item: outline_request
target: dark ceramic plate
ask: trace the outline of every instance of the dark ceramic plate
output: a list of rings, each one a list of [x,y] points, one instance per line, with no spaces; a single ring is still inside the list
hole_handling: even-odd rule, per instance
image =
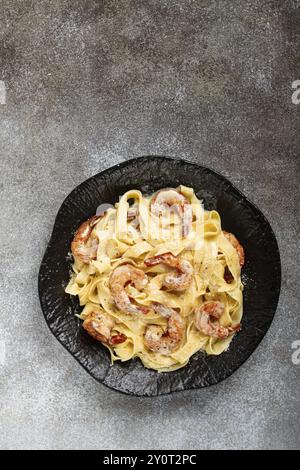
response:
[[[95,379],[109,387],[128,394],[140,396],[155,396],[177,391],[205,387],[218,383],[229,376],[249,358],[267,332],[275,313],[280,291],[281,277],[280,257],[275,236],[267,220],[259,210],[225,178],[209,169],[184,161],[170,158],[150,156],[127,161],[100,173],[84,182],[72,191],[63,203],[58,213],[51,238],[42,262],[39,274],[39,292],[42,309],[49,328],[59,341]],[[164,187],[177,187],[180,183],[194,188],[197,196],[203,199],[206,208],[218,210],[222,218],[223,228],[236,234],[245,249],[247,262],[243,270],[244,292],[244,313],[242,331],[235,336],[228,351],[219,356],[207,356],[201,352],[194,355],[187,366],[182,369],[168,373],[160,373],[144,368],[138,359],[123,363],[118,362],[111,368],[107,349],[87,335],[82,329],[80,320],[74,315],[81,310],[76,297],[65,294],[64,289],[69,279],[71,264],[69,253],[70,245],[75,229],[86,219],[94,214],[98,205],[105,202],[115,203],[120,195],[129,189],[136,188],[146,193],[153,192]]]

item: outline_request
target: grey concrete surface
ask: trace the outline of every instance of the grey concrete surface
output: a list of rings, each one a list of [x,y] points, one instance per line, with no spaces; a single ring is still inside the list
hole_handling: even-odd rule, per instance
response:
[[[299,78],[300,1],[290,0],[131,0],[1,0],[0,31],[0,78],[6,86],[6,104],[0,104],[0,159],[1,208],[0,278],[1,288],[0,344],[0,448],[5,449],[39,448],[130,449],[300,448],[300,366],[292,363],[292,343],[300,339],[299,316],[299,221],[297,214],[299,206],[299,185],[300,106],[292,103],[292,82]],[[58,209],[65,196],[80,182],[111,165],[144,154],[179,156],[209,166],[225,175],[257,205],[269,219],[278,239],[282,258],[283,278],[281,298],[275,320],[267,336],[246,364],[224,382],[212,388],[150,399],[125,397],[96,383],[58,343],[48,330],[42,316],[37,291],[38,268]]]

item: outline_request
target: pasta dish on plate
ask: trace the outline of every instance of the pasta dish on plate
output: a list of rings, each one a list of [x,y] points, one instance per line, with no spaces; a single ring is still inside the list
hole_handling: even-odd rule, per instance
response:
[[[241,281],[241,272],[245,259],[243,248],[235,236],[223,230],[219,213],[215,210],[209,211],[205,209],[192,188],[181,185],[177,189],[165,188],[151,195],[146,195],[137,190],[130,190],[120,197],[119,202],[108,207],[79,226],[71,245],[74,262],[70,281],[66,289],[67,293],[78,297],[83,310],[80,315],[85,331],[109,349],[112,361],[127,361],[137,356],[145,367],[163,372],[175,370],[185,366],[193,354],[200,350],[210,355],[218,355],[227,350],[235,334],[240,330],[243,310],[243,285]]]

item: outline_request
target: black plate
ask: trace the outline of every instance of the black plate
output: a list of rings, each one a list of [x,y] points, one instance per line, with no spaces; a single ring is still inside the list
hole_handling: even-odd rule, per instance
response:
[[[95,379],[109,387],[128,394],[140,396],[154,396],[182,390],[205,387],[218,383],[229,376],[249,358],[267,332],[275,313],[280,291],[281,277],[280,259],[277,242],[269,223],[260,211],[224,177],[207,168],[181,160],[164,157],[149,156],[127,161],[104,171],[87,180],[73,190],[63,203],[58,213],[51,238],[41,265],[39,275],[39,296],[45,319],[51,331],[60,342]],[[194,355],[187,366],[177,371],[166,373],[160,373],[144,368],[138,359],[123,363],[118,362],[111,368],[107,349],[91,338],[83,331],[80,320],[74,315],[81,310],[76,297],[65,294],[64,289],[69,279],[72,261],[69,255],[70,244],[76,228],[85,220],[94,214],[98,205],[104,202],[115,203],[120,195],[130,189],[135,188],[147,193],[166,187],[175,187],[181,184],[193,187],[198,197],[203,198],[206,209],[217,209],[222,217],[223,228],[236,234],[245,249],[247,262],[243,270],[244,292],[244,313],[242,331],[235,336],[228,351],[219,356],[208,356],[201,352]]]

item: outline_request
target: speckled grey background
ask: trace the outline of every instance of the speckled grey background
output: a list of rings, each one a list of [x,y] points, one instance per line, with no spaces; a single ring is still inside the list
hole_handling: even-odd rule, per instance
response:
[[[300,39],[300,2],[296,0],[144,0],[140,1],[120,0],[1,0],[0,33],[0,79],[6,84],[7,104],[0,106],[0,160],[1,208],[0,278],[1,288],[0,344],[0,448],[118,448],[122,449],[273,448],[300,448],[300,366],[292,364],[292,341],[300,340],[298,267],[299,259],[299,227],[296,215],[299,182],[300,106],[292,104],[292,82],[300,77],[299,59]],[[283,263],[282,295],[275,320],[267,336],[247,363],[226,381],[210,389],[188,392],[152,399],[134,398],[118,394],[96,383],[58,343],[48,330],[41,313],[37,291],[38,268],[58,209],[65,196],[84,179],[116,163],[143,154],[166,154],[185,158],[209,166],[225,175],[256,203],[270,220],[278,239]]]

